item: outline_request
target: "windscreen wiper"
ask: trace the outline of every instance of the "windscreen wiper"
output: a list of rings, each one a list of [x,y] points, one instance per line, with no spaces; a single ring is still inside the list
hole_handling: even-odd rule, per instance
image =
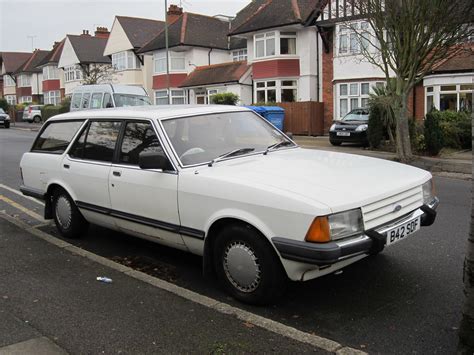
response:
[[[237,155],[245,154],[251,152],[255,150],[255,148],[239,148],[223,154],[212,160],[208,165],[210,167],[212,167],[214,163],[229,157]]]
[[[269,146],[268,146],[266,150],[266,151],[262,154],[267,155],[269,151],[278,149],[279,148],[284,146],[293,145],[294,143],[290,141],[281,141],[283,142],[276,143]]]

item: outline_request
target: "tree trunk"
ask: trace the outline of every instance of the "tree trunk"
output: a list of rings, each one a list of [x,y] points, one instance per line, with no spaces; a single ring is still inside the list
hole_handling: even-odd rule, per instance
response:
[[[474,195],[471,195],[471,227],[470,234],[468,239],[466,257],[465,256],[463,275],[465,300],[463,310],[463,317],[461,323],[459,337],[458,353],[463,354],[474,354],[474,233],[474,212],[473,208],[474,204]],[[474,125],[474,114],[472,120]],[[472,137],[474,144],[474,133]],[[473,182],[473,189],[474,187],[474,180]]]
[[[398,112],[398,116],[396,128],[396,132],[397,154],[400,162],[405,163],[410,163],[413,159],[409,130],[408,115],[409,117],[408,108],[408,93],[400,93],[400,106]]]

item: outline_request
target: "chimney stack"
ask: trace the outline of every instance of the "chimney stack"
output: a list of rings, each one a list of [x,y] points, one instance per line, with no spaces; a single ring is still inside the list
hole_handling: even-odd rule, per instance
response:
[[[170,24],[176,21],[183,13],[183,9],[177,5],[171,4],[168,9],[167,16],[168,24]]]
[[[82,32],[81,36],[90,36],[89,31],[90,30],[83,30],[83,34]]]
[[[95,37],[102,38],[108,38],[110,34],[107,27],[97,27],[95,33]]]

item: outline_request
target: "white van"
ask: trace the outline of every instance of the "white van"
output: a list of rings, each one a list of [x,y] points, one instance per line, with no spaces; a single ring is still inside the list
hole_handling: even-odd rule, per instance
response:
[[[100,85],[85,85],[76,87],[73,92],[70,107],[70,111],[118,107],[141,106],[151,105],[150,99],[143,87],[122,85],[104,84]]]

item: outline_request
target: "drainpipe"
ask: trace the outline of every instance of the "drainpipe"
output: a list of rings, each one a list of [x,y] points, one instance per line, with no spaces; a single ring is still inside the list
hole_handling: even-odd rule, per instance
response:
[[[316,49],[317,59],[316,57],[317,63],[317,100],[319,103],[320,97],[320,82],[321,78],[320,73],[320,57],[319,59],[320,50],[319,46],[320,34],[318,29],[315,25],[316,31],[316,37],[317,35],[316,41],[317,41],[316,45]]]
[[[211,65],[211,53],[213,50],[213,48],[211,48],[208,53],[208,65]]]

